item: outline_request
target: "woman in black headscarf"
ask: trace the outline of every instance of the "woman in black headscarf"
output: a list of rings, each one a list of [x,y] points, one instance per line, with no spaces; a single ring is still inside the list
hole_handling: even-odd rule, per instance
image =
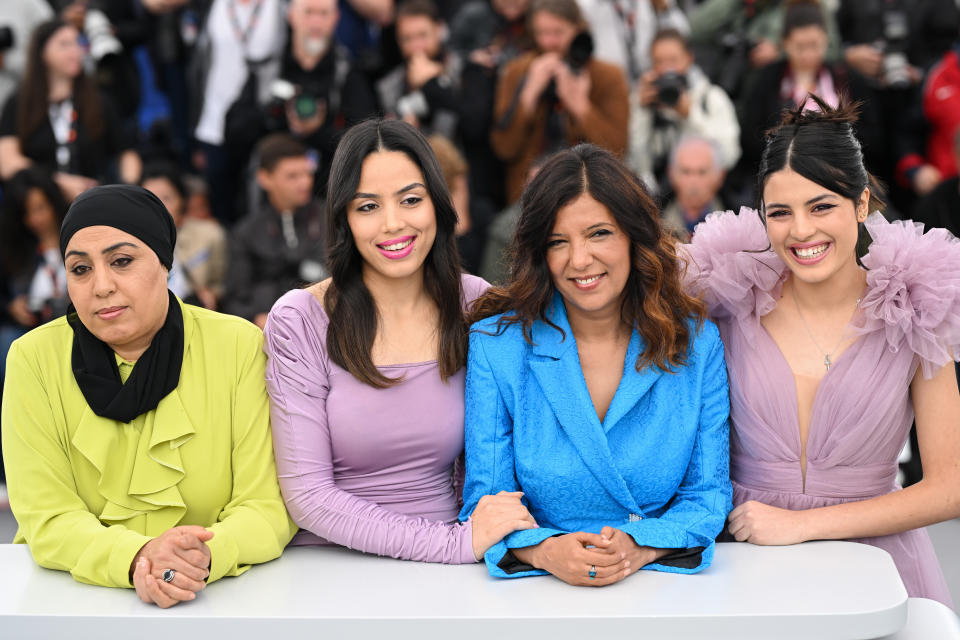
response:
[[[260,331],[246,321],[184,304],[166,289],[176,235],[172,219],[158,198],[138,186],[104,186],[88,190],[73,203],[63,223],[60,239],[71,306],[66,317],[39,327],[15,342],[10,351],[2,408],[3,444],[11,506],[20,527],[14,542],[28,544],[36,561],[45,567],[70,571],[78,581],[107,586],[135,587],[141,599],[166,607],[191,598],[209,582],[279,556],[294,531],[280,497],[273,458]]]

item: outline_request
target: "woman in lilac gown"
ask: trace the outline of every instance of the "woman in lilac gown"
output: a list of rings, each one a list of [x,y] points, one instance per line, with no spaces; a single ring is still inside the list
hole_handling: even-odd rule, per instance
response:
[[[960,241],[941,228],[922,234],[922,224],[886,221],[878,212],[868,216],[875,184],[866,171],[853,129],[856,114],[849,106],[834,110],[815,98],[820,111],[793,111],[769,136],[758,179],[762,209],[710,214],[686,247],[688,289],[702,295],[725,343],[731,395],[731,467],[735,509],[730,513],[728,530],[737,540],[776,545],[823,539],[848,539],[877,546],[891,553],[910,596],[931,598],[953,606],[925,526],[960,515],[960,396],[952,360],[960,356]],[[897,483],[898,458],[915,416],[925,477],[904,490]],[[868,236],[872,243],[858,265],[855,247]]]
[[[347,131],[333,157],[328,192],[328,264],[332,277],[307,288],[289,291],[272,307],[265,329],[266,373],[279,482],[288,511],[301,530],[292,544],[333,543],[370,553],[411,560],[450,563],[475,562],[491,546],[511,531],[537,526],[516,492],[484,497],[470,521],[458,523],[463,476],[453,472],[464,448],[464,371],[468,338],[463,309],[486,289],[485,281],[461,273],[455,242],[456,215],[436,159],[425,139],[414,127],[399,121],[366,121]]]

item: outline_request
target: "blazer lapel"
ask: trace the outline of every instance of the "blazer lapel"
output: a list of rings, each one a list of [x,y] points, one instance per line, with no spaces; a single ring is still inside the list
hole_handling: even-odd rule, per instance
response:
[[[615,500],[630,512],[639,513],[638,506],[614,463],[605,432],[598,418],[583,376],[575,341],[559,294],[555,294],[554,299],[547,311],[547,316],[563,333],[539,319],[532,325],[531,334],[534,345],[528,357],[528,363],[557,420],[583,461],[597,480]]]
[[[634,330],[625,356],[623,372],[618,388],[605,416],[603,423],[603,429],[605,433],[618,423],[644,396],[663,374],[661,368],[648,366],[638,373],[636,366],[636,361],[644,344],[638,331]]]

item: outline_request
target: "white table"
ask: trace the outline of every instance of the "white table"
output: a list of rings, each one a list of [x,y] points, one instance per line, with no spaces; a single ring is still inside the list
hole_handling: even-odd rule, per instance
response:
[[[507,580],[490,578],[482,565],[450,566],[397,561],[330,547],[289,549],[280,560],[252,568],[247,574],[212,584],[197,600],[164,610],[141,603],[130,590],[100,588],[77,583],[66,573],[38,568],[23,545],[0,545],[0,638],[110,638],[128,634],[139,639],[204,638],[275,640],[303,635],[310,638],[504,640],[523,637],[553,640],[595,638],[696,638],[859,639],[883,637],[901,630],[907,617],[907,595],[889,554],[871,546],[841,542],[818,542],[788,547],[762,547],[732,543],[718,545],[712,568],[693,576],[644,571],[620,583],[600,589],[571,587],[550,576]]]

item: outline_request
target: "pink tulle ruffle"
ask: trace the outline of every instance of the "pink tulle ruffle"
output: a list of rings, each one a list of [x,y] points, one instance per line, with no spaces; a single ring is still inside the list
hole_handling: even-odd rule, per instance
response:
[[[684,280],[688,292],[701,296],[713,317],[736,317],[744,322],[752,315],[756,319],[770,312],[775,306],[787,268],[770,248],[766,231],[756,211],[743,206],[739,214],[729,211],[711,213],[695,230],[691,244],[681,246],[681,254],[687,264]]]
[[[960,241],[944,229],[935,228],[924,234],[922,224],[910,221],[887,222],[878,212],[867,218],[865,225],[873,241],[862,263],[867,269],[867,292],[861,303],[862,312],[854,322],[854,333],[862,334],[883,330],[890,349],[895,352],[906,346],[920,358],[924,376],[928,378],[953,359],[960,359]]]

